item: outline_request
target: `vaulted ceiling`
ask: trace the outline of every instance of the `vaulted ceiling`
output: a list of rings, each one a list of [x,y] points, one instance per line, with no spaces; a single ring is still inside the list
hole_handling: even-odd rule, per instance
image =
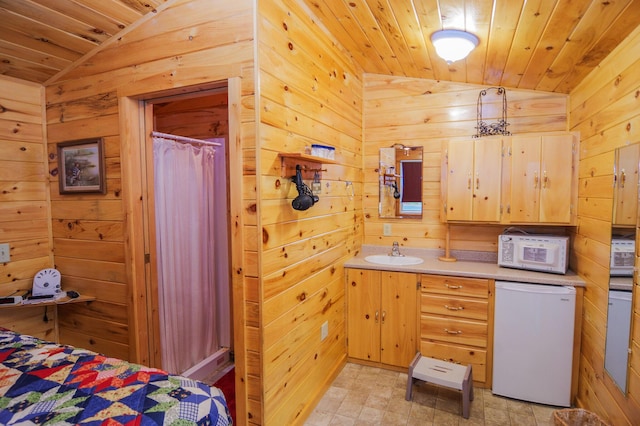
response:
[[[305,4],[361,67],[364,72],[518,88],[568,93],[640,24],[640,0],[298,0]],[[152,19],[154,14],[171,0],[127,0],[0,0],[0,73],[29,81],[44,83],[111,38],[129,29],[141,20]],[[441,29],[457,29],[472,32],[481,42],[467,59],[450,64],[437,57],[430,41],[431,33]]]
[[[114,36],[134,25],[147,14],[157,13],[155,9],[167,0],[0,0],[0,73],[6,75],[34,82],[43,83],[53,76],[69,67],[76,61]]]

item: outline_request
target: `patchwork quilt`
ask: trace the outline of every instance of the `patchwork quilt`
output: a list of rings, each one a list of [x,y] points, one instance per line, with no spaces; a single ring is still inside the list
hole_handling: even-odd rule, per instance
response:
[[[100,355],[90,351],[48,342],[32,337],[0,329],[0,425],[100,425],[104,426],[133,425],[230,425],[232,421],[223,393],[219,389],[194,380],[169,374],[163,371]]]

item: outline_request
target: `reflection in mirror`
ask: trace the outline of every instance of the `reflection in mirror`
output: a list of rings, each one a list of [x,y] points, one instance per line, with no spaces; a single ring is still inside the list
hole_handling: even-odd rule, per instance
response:
[[[626,288],[627,283],[621,282],[623,277],[611,277],[608,302],[607,331],[605,353],[605,369],[609,374],[622,392],[626,394],[627,388],[628,364],[629,363],[628,354],[631,320],[632,294],[631,290],[614,290],[619,284]],[[626,279],[631,287],[632,277]]]
[[[613,226],[635,228],[637,219],[637,210],[638,204],[637,200],[638,190],[638,172],[640,153],[640,144],[633,144],[620,148],[616,149],[614,167],[614,211],[612,220]]]
[[[612,233],[610,267],[610,276],[608,302],[607,329],[605,352],[605,369],[624,394],[627,389],[628,363],[628,351],[630,344],[630,332],[632,313],[632,302],[633,272],[635,260],[635,234],[634,229],[614,228]]]
[[[379,196],[379,217],[384,218],[400,218],[405,217],[418,218],[422,216],[422,147],[409,147],[396,143],[393,147],[380,149],[379,168],[380,183]]]
[[[611,251],[610,262],[610,275],[607,320],[607,329],[605,353],[605,369],[624,394],[626,394],[629,368],[629,356],[630,334],[632,315],[632,297],[634,269],[636,256],[635,245],[638,208],[638,186],[640,158],[640,144],[634,144],[616,149],[614,168],[614,186]]]

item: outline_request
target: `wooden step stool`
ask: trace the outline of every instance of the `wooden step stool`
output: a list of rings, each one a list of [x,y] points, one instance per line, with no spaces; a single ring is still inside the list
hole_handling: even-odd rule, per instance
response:
[[[418,380],[453,389],[460,390],[462,394],[462,414],[465,419],[469,419],[470,407],[470,403],[473,399],[473,390],[472,367],[471,365],[466,366],[460,365],[423,356],[418,352],[409,366],[407,386],[405,399],[408,401],[412,400],[412,391],[414,382]]]

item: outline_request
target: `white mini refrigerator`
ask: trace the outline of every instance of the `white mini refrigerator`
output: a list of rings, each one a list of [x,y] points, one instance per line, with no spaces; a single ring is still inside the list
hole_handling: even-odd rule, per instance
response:
[[[521,400],[556,406],[570,407],[576,291],[574,287],[496,281],[494,325],[493,370],[492,393]]]

